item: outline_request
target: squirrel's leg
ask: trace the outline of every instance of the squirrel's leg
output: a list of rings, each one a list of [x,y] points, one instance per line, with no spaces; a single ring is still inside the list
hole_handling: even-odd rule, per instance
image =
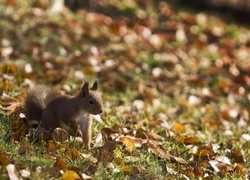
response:
[[[88,115],[85,117],[86,119],[80,123],[80,126],[82,134],[83,141],[88,150],[91,150],[90,146],[92,134],[92,123],[93,119],[91,115]]]

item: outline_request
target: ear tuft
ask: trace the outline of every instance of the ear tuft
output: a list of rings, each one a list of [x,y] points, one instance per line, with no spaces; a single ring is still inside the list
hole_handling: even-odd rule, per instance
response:
[[[83,86],[81,92],[82,90],[82,97],[85,97],[89,92],[89,83],[87,82],[85,82]]]
[[[91,88],[91,90],[96,90],[94,91],[98,90],[98,81],[96,80]]]

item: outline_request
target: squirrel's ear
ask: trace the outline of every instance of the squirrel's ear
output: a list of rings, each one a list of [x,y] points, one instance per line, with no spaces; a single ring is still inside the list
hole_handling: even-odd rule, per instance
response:
[[[91,90],[98,90],[98,81],[96,80],[91,88]]]
[[[89,83],[87,82],[86,81],[82,88],[82,96],[85,97],[89,92]]]

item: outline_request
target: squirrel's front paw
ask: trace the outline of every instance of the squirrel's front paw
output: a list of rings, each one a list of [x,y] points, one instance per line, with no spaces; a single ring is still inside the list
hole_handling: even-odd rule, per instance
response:
[[[39,128],[36,132],[34,137],[36,141],[37,140],[44,140],[52,138],[51,137],[51,133],[47,130],[46,130],[43,128]]]

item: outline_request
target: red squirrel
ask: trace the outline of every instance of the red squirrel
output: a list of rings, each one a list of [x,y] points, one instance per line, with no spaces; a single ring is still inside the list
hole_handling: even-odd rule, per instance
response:
[[[96,80],[91,88],[89,88],[89,83],[85,82],[79,94],[73,97],[71,96],[64,96],[57,92],[52,90],[48,90],[46,87],[39,85],[32,89],[28,91],[25,100],[26,118],[28,119],[28,123],[36,121],[40,124],[40,128],[42,128],[45,130],[53,131],[55,128],[59,127],[67,131],[70,135],[74,136],[77,134],[78,124],[81,130],[83,141],[86,147],[90,150],[90,146],[92,130],[92,119],[91,115],[96,115],[102,113],[103,111],[102,99],[100,94],[98,91],[98,83]]]

